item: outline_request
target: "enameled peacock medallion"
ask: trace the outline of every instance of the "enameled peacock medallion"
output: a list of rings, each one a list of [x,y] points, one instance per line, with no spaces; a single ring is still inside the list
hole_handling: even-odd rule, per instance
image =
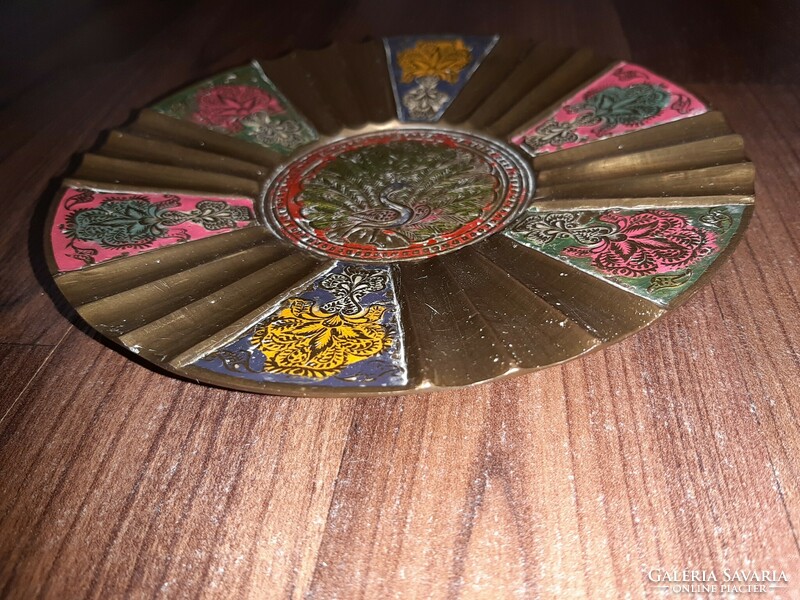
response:
[[[272,226],[281,234],[299,247],[328,256],[366,262],[383,262],[420,259],[452,251],[477,241],[499,230],[518,214],[531,194],[533,185],[529,169],[513,152],[499,143],[463,132],[426,129],[403,129],[355,136],[317,148],[291,163],[275,178],[267,191],[265,211]]]

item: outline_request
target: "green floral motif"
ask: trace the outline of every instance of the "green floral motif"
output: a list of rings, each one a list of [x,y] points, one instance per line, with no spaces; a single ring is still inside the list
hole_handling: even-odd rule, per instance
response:
[[[470,152],[445,146],[400,141],[381,145],[374,145],[343,153],[306,182],[300,198],[303,216],[314,229],[321,231],[332,241],[373,244],[380,248],[399,248],[453,231],[479,216],[485,206],[493,201],[499,182],[486,165]]]
[[[568,111],[572,113],[582,113],[575,122],[579,125],[592,125],[599,124],[597,131],[601,132],[609,130],[619,125],[632,126],[639,126],[649,119],[659,114],[668,104],[670,100],[670,93],[659,85],[644,83],[625,87],[611,86],[586,95],[583,102],[567,107]]]
[[[175,237],[188,240],[188,235],[184,229],[170,229],[185,222],[193,222],[208,230],[214,230],[237,227],[237,221],[251,220],[252,216],[248,208],[230,205],[222,201],[200,201],[194,210],[187,212],[169,210],[180,204],[179,197],[166,195],[167,200],[152,203],[146,196],[135,196],[123,198],[108,198],[96,207],[75,210],[67,216],[65,233],[70,239],[93,242],[110,249],[147,247],[159,238]]]

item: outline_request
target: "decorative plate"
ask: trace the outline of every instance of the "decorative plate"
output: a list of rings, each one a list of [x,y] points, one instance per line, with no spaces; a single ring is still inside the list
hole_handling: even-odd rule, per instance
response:
[[[101,333],[162,368],[198,381],[250,391],[304,396],[370,395],[465,386],[564,362],[627,336],[679,305],[717,268],[739,239],[753,210],[754,169],[722,116],[689,91],[640,66],[570,49],[510,38],[443,35],[394,38],[293,53],[275,60],[258,61],[199,82],[142,110],[129,126],[113,131],[64,184],[50,212],[48,255],[56,283],[81,316]]]

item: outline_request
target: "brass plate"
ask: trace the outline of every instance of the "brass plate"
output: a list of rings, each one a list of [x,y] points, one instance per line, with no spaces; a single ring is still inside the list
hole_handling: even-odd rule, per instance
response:
[[[81,316],[102,334],[166,370],[204,383],[257,392],[301,396],[380,395],[466,386],[562,363],[630,335],[681,304],[720,266],[742,236],[754,208],[754,171],[740,137],[731,132],[722,116],[689,91],[640,66],[571,49],[511,38],[445,35],[395,38],[293,53],[271,61],[256,61],[197,83],[142,110],[132,125],[113,131],[64,183],[52,206],[48,226],[48,260],[56,283]]]

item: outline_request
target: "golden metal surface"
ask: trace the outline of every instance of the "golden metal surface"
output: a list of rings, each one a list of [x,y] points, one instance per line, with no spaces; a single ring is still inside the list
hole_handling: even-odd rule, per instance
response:
[[[121,335],[165,316],[192,302],[206,297],[214,292],[234,283],[286,256],[290,250],[284,244],[277,242],[262,244],[230,254],[214,256],[200,264],[165,277],[158,278],[158,285],[153,285],[149,282],[77,307],[78,312],[87,322],[100,324],[104,333]]]
[[[547,302],[484,255],[471,248],[460,253],[443,257],[441,265],[464,292],[472,307],[480,313],[487,325],[507,350],[510,368],[533,369],[561,362],[592,349],[600,344],[601,340],[572,320],[557,307]]]
[[[374,40],[369,42],[359,43],[340,43],[339,52],[347,66],[350,77],[348,81],[356,91],[355,95],[362,108],[363,122],[382,123],[392,120],[396,115],[393,94],[383,45],[380,41]]]
[[[542,62],[538,54],[526,60],[529,53],[534,44],[531,40],[522,40],[503,36],[489,55],[482,63],[477,70],[444,113],[442,118],[446,123],[455,124],[462,123],[480,107],[489,105],[489,96],[495,97],[497,102],[511,102],[511,98],[500,87],[504,85],[510,87],[513,79],[514,85],[523,86],[526,80],[513,78],[512,70],[517,69],[517,74],[535,82],[538,71],[547,71],[548,65]],[[551,60],[555,63],[559,60],[558,55],[554,54]],[[490,109],[483,109],[484,119]],[[517,68],[522,59],[526,62]],[[476,122],[481,116],[475,115]]]
[[[505,345],[475,308],[466,293],[440,264],[445,258],[435,258],[421,263],[404,263],[399,266],[400,285],[405,303],[405,324],[412,337],[409,345],[416,350],[409,358],[421,386],[452,387],[492,379],[507,373],[511,366],[511,356]]]
[[[488,94],[474,111],[468,119],[469,124],[482,131],[499,119],[530,91],[535,88],[551,74],[575,54],[574,50],[554,47],[546,43],[541,43],[536,45],[522,61],[495,87],[490,87],[485,90]]]
[[[234,176],[259,181],[268,175],[270,169],[265,166],[218,154],[186,147],[175,143],[138,136],[130,133],[115,130],[110,133],[105,143],[98,151],[101,154],[116,158],[181,167]]]
[[[591,143],[565,149],[558,152],[541,154],[532,159],[534,169],[538,172],[561,168],[580,162],[619,156],[641,151],[681,144],[704,139],[724,136],[732,133],[721,113],[714,111],[700,115],[628,133],[623,136],[597,140]]]
[[[308,255],[294,253],[237,280],[221,289],[189,303],[120,337],[120,341],[131,350],[145,357],[162,362],[167,362],[255,310],[307,277],[323,268],[325,264]]]
[[[204,264],[217,258],[266,244],[271,245],[276,242],[275,237],[261,227],[248,227],[223,235],[211,237],[159,249],[153,251],[90,266],[81,270],[65,272],[56,275],[56,283],[69,301],[76,305],[82,305],[163,279],[175,274]]]
[[[524,124],[538,120],[541,114],[557,103],[559,98],[571,95],[574,90],[583,86],[588,80],[601,74],[609,65],[609,60],[595,55],[591,50],[582,49],[572,55],[537,85],[531,89],[501,116],[487,127],[487,132],[498,137],[505,137]]]
[[[654,303],[633,294],[502,236],[496,236],[477,249],[488,259],[546,302],[555,307],[570,319],[603,342],[608,342],[625,336],[645,326],[664,313],[663,309]]]
[[[127,129],[138,134],[160,138],[191,148],[199,149],[239,159],[268,167],[278,163],[282,160],[282,156],[259,145],[247,143],[235,138],[202,127],[193,123],[172,118],[145,107],[138,114],[136,119]]]
[[[170,366],[176,369],[181,369],[211,352],[250,327],[254,323],[259,321],[279,305],[283,301],[292,295],[299,292],[321,274],[330,269],[332,263],[324,262],[312,269],[304,276],[289,284],[279,293],[275,295],[266,302],[230,324],[186,349],[170,360]]]
[[[738,242],[752,213],[754,169],[745,156],[742,139],[730,131],[722,115],[714,111],[529,158],[509,144],[536,172],[539,184],[528,209],[547,212],[745,207],[740,224],[725,247],[695,283],[664,305],[499,234],[449,255],[387,266],[398,297],[399,330],[406,358],[407,380],[403,384],[330,387],[314,382],[257,381],[202,368],[203,358],[236,340],[337,265],[287,243],[267,225],[263,206],[265,190],[276,174],[306,154],[357,134],[415,128],[467,132],[505,143],[510,134],[532,125],[616,63],[586,50],[565,49],[504,36],[497,43],[435,123],[401,123],[397,118],[390,65],[381,41],[335,44],[319,51],[300,51],[260,63],[265,73],[298,112],[315,128],[319,138],[284,155],[242,139],[145,108],[126,129],[111,132],[98,150],[87,155],[65,188],[137,193],[183,193],[228,198],[253,198],[258,224],[60,273],[51,249],[47,260],[61,291],[88,323],[125,347],[172,373],[216,385],[265,393],[317,396],[380,395],[465,386],[562,363],[630,335],[682,303],[723,264]],[[57,206],[54,202],[47,228],[52,228]]]
[[[743,139],[737,135],[728,135],[703,140],[593,160],[556,169],[539,171],[537,181],[542,188],[578,181],[598,181],[623,177],[696,169],[709,166],[739,163],[745,160]]]
[[[607,180],[574,181],[548,187],[539,187],[536,192],[536,199],[547,198],[557,199],[568,198],[603,198],[649,196],[656,196],[660,193],[666,196],[698,196],[714,194],[737,195],[752,195],[754,191],[754,182],[755,170],[751,163],[744,162],[689,170],[673,171],[644,175],[622,176]],[[630,166],[635,169],[635,165]]]
[[[124,182],[156,189],[163,187],[169,187],[227,194],[241,194],[251,197],[257,196],[260,190],[258,182],[253,180],[200,170],[113,158],[96,154],[85,154],[81,164],[75,174],[77,178],[91,179],[100,182],[120,183]]]
[[[708,207],[738,205],[753,205],[755,196],[719,195],[715,196],[656,197],[606,198],[607,197],[595,198],[563,199],[559,200],[549,199],[533,201],[529,206],[538,210],[559,211],[598,210],[613,208],[635,209],[693,207]]]

